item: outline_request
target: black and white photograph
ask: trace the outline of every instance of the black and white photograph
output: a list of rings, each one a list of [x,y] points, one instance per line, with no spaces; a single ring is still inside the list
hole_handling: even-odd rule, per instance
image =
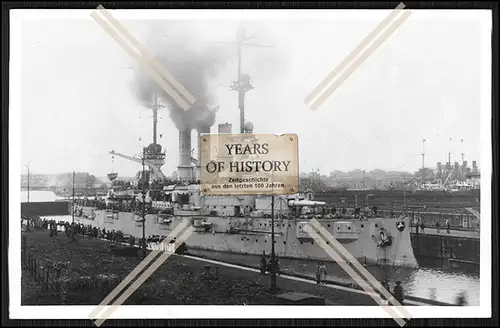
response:
[[[164,318],[295,318],[393,318],[402,326],[412,318],[491,317],[491,186],[492,164],[491,117],[491,12],[486,10],[439,10],[407,9],[403,4],[387,10],[114,10],[100,6],[94,10],[10,10],[10,90],[9,287],[11,316],[20,319],[94,319],[97,326],[109,319]]]

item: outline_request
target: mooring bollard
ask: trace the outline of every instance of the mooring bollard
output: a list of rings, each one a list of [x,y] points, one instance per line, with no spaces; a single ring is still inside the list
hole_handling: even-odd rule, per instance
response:
[[[211,272],[211,266],[207,264],[207,265],[204,266],[205,270],[205,274],[209,275]]]

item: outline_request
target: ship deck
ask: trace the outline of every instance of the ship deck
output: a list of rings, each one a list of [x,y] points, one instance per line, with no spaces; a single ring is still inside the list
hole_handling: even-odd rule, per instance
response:
[[[472,238],[479,239],[480,237],[480,233],[475,231],[465,230],[450,230],[450,233],[446,233],[446,229],[441,228],[439,234],[437,231],[435,227],[426,227],[423,234],[419,229],[419,234],[430,235],[449,237],[466,238]],[[412,228],[412,232],[411,233],[412,235],[416,235],[415,228]]]

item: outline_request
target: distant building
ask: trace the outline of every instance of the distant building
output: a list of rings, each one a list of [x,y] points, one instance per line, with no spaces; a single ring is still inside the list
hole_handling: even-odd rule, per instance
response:
[[[471,172],[467,174],[466,177],[470,185],[474,188],[479,188],[480,186],[480,173],[478,172]]]

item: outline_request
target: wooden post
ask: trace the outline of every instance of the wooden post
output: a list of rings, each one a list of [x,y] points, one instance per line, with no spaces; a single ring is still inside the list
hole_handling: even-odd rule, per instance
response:
[[[45,290],[48,290],[49,288],[49,270],[47,267],[45,274]]]
[[[441,266],[443,262],[443,249],[444,237],[443,239],[440,235],[438,238],[440,239],[440,250]]]
[[[62,271],[58,268],[57,270],[56,268],[56,277],[55,286],[56,292],[58,292],[59,293],[61,289],[60,286],[60,276],[61,272],[59,271]]]
[[[44,291],[46,290],[45,281],[45,271],[47,271],[43,268],[40,268],[40,279],[43,292]]]
[[[33,260],[34,262],[33,264],[34,270],[35,281],[38,282],[38,274],[36,258]]]

